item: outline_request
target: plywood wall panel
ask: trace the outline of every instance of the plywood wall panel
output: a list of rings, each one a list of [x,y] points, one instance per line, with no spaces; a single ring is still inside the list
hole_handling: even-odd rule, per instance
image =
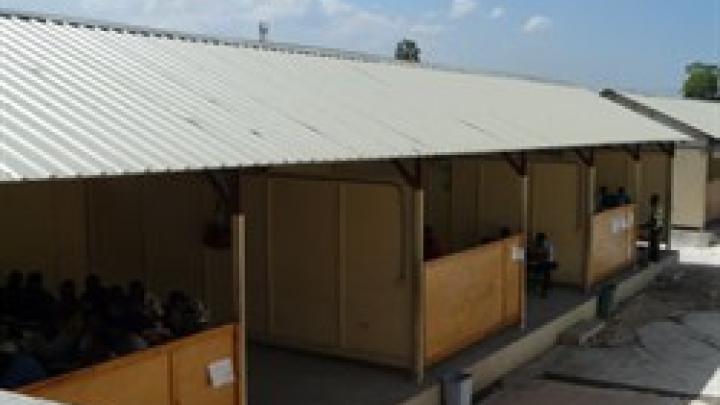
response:
[[[478,203],[480,183],[479,172],[479,159],[468,159],[458,158],[452,160],[451,214],[452,244],[453,251],[459,251],[477,245],[480,240],[478,225],[479,221]]]
[[[687,149],[678,149],[674,160],[673,179],[672,225],[701,228],[705,225],[706,219],[707,183],[707,152],[703,150]]]
[[[520,179],[512,167],[505,160],[486,160],[481,162],[480,189],[478,193],[479,227],[479,233],[482,238],[497,238],[501,228],[507,227],[514,231],[520,231],[521,213],[521,196]]]
[[[268,330],[268,301],[267,244],[268,240],[267,231],[267,179],[259,176],[243,176],[241,183],[241,193],[240,197],[242,210],[245,215],[246,243],[246,312],[248,333],[253,337],[260,337],[267,336]]]
[[[431,261],[425,264],[425,301],[426,305],[425,334],[425,355],[427,364],[432,364],[498,330],[503,324],[503,310],[504,306],[502,285],[503,273],[503,243],[494,243]]]
[[[584,232],[585,222],[580,213],[585,212],[582,208],[581,190],[582,182],[579,164],[567,163],[532,163],[531,168],[531,231],[533,235],[538,232],[545,232],[554,244],[559,267],[555,274],[555,280],[564,283],[578,285],[583,285],[585,240]]]
[[[338,318],[339,314],[338,265],[338,185],[332,182],[273,179],[269,184],[269,223],[268,228],[270,297],[270,333],[275,336],[320,345],[337,345],[339,338]],[[299,312],[312,315],[299,317]]]
[[[345,316],[343,333],[345,346],[349,349],[402,360],[409,362],[412,353],[413,329],[412,318],[411,271],[406,255],[406,238],[402,192],[398,187],[386,185],[354,184],[342,184],[341,189],[343,206],[342,213],[342,238],[344,257],[344,306]]]

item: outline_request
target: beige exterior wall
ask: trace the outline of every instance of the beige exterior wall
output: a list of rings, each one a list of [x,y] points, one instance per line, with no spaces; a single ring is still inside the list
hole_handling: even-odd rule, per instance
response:
[[[706,151],[698,149],[678,149],[675,156],[673,172],[673,185],[672,224],[678,226],[702,228],[707,220],[706,207],[706,201],[709,201],[707,178],[708,164],[708,155]]]
[[[667,178],[669,159],[665,153],[661,152],[641,152],[642,175],[641,192],[640,198],[637,202],[638,206],[638,218],[639,224],[647,223],[649,213],[649,205],[650,197],[654,194],[658,194],[661,202],[664,207],[668,207],[667,200]]]
[[[331,165],[274,170],[264,175],[242,177],[241,203],[247,218],[247,284],[248,326],[253,339],[280,345],[407,368],[412,364],[414,338],[410,236],[411,192],[391,163],[359,165]]]
[[[633,187],[635,174],[631,157],[625,151],[609,151],[605,150],[596,152],[597,181],[595,187],[595,194],[599,195],[599,189],[604,186],[607,187],[610,193],[616,193],[619,187],[624,187],[629,194],[632,200],[636,200],[637,196],[632,194],[634,193]]]
[[[62,280],[69,278],[80,282],[90,272],[98,273],[107,283],[127,284],[132,279],[144,280],[150,290],[164,298],[169,291],[179,289],[204,300],[213,311],[217,320],[230,320],[233,312],[231,250],[215,250],[205,247],[202,242],[206,224],[212,220],[216,201],[215,192],[201,175],[178,175],[173,176],[137,177],[72,182],[34,183],[0,186],[0,201],[4,201],[0,215],[0,243],[4,248],[0,258],[0,270],[42,271],[45,275],[48,287],[54,291]]]
[[[578,163],[572,162],[561,162],[557,163],[543,162],[533,162],[530,166],[530,230],[532,235],[538,232],[545,232],[554,244],[559,267],[555,275],[555,281],[580,286],[584,285],[585,255],[585,229],[587,225],[585,203],[587,170]]]
[[[514,233],[520,231],[521,213],[521,182],[513,168],[506,161],[498,159],[457,158],[450,160],[432,161],[425,166],[426,211],[425,216],[426,223],[431,226],[447,250],[456,252],[476,246],[484,240],[498,238],[501,228],[507,227]]]

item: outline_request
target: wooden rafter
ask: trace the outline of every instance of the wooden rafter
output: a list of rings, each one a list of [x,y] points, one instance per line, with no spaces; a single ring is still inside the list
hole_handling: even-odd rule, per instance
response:
[[[503,158],[508,162],[519,176],[524,176],[528,174],[527,152],[512,153],[508,152],[502,154]]]

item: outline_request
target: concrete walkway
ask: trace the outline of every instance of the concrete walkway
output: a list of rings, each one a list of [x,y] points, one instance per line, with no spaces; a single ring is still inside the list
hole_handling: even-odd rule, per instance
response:
[[[666,273],[647,290],[624,305],[608,323],[607,327],[586,347],[559,346],[542,358],[506,379],[503,389],[483,402],[496,405],[549,404],[720,404],[720,267],[695,264],[678,266]],[[706,257],[713,261],[718,257],[718,252],[712,251]]]

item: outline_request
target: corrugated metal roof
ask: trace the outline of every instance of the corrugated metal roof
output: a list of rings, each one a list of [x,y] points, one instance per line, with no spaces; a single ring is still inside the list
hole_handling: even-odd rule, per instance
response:
[[[6,181],[251,166],[492,152],[621,143],[686,140],[681,134],[622,108],[588,90],[527,80],[454,72],[390,63],[314,56],[249,48],[204,38],[200,44],[195,37],[96,25],[86,26],[58,19],[26,18],[6,14],[0,21],[0,177]]]
[[[692,100],[679,98],[653,97],[640,95],[628,94],[627,97],[684,123],[714,138],[720,139],[720,102]]]

